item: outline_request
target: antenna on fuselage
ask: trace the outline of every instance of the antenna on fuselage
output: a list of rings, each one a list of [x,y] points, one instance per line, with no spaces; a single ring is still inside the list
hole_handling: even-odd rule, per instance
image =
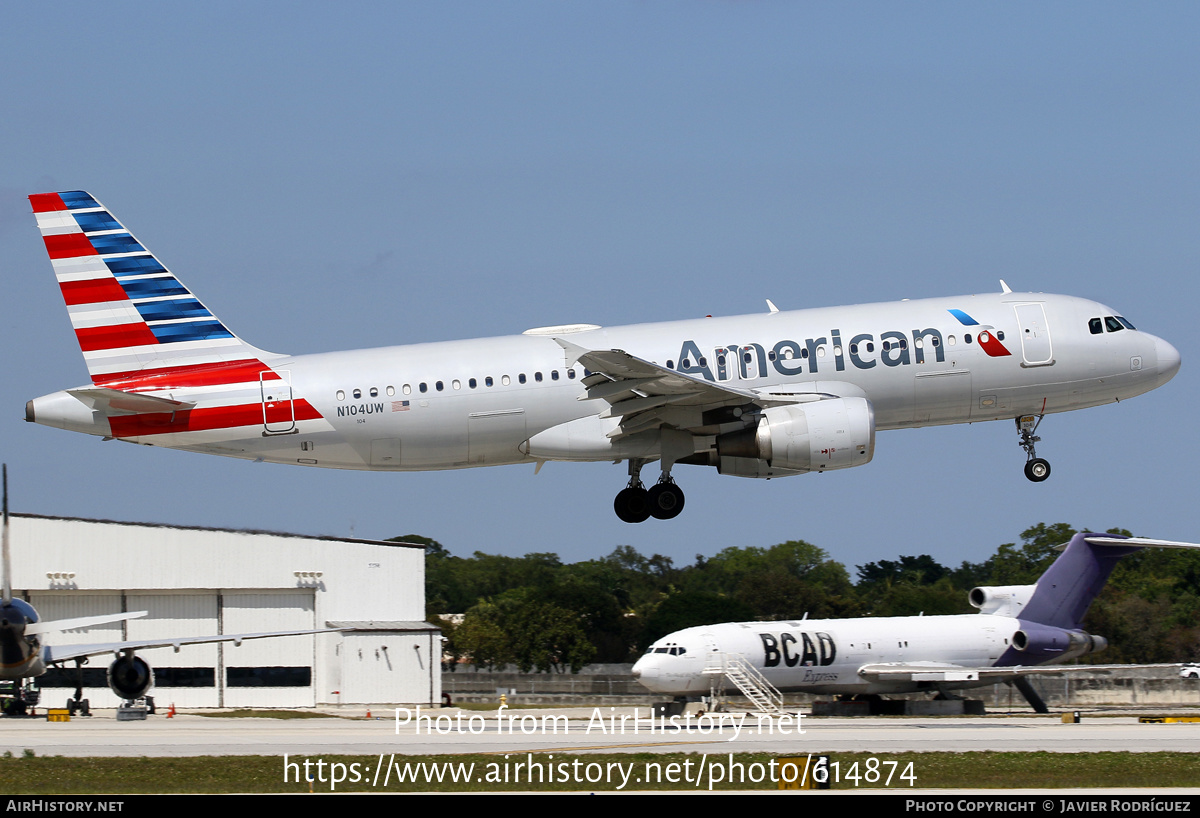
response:
[[[10,548],[9,539],[9,517],[7,479],[7,467],[5,463],[0,468],[0,474],[2,474],[2,512],[3,516],[2,531],[2,563],[3,579],[2,604],[6,606],[12,601]]]

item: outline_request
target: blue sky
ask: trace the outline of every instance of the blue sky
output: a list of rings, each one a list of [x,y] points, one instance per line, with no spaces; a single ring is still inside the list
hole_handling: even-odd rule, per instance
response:
[[[370,537],[425,533],[459,554],[556,551],[569,561],[602,556],[621,543],[684,561],[725,548],[807,539],[849,565],[923,552],[949,564],[980,559],[1033,523],[1062,521],[1176,539],[1200,538],[1192,468],[1197,461],[1195,322],[1200,216],[1199,7],[1193,4],[719,3],[68,3],[7,5],[0,30],[0,269],[3,277],[0,454],[9,463],[17,511]],[[1167,387],[1127,403],[1046,418],[1039,451],[1055,468],[1046,484],[1027,483],[1013,425],[1002,423],[881,433],[873,463],[860,469],[762,482],[680,467],[689,506],[677,521],[628,526],[612,515],[612,496],[625,483],[625,466],[594,464],[397,474],[305,470],[106,442],[22,422],[25,400],[88,380],[25,196],[84,188],[101,200],[238,334],[266,350],[300,353],[514,333],[533,326],[573,322],[615,324],[762,311],[767,297],[784,309],[996,291],[1002,277],[1015,289],[1075,294],[1100,300],[1180,348],[1184,368]]]

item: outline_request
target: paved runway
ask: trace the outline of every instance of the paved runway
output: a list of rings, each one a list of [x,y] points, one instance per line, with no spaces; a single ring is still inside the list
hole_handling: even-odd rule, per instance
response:
[[[648,707],[546,709],[506,711],[498,720],[496,712],[448,710],[421,711],[435,720],[397,723],[392,711],[376,712],[373,720],[349,717],[287,720],[155,715],[144,722],[117,722],[112,710],[68,723],[50,723],[40,719],[4,719],[0,724],[0,750],[19,755],[28,748],[38,755],[88,756],[296,755],[305,756],[404,754],[570,752],[665,752],[806,754],[812,752],[870,752],[881,756],[906,751],[1021,751],[1086,752],[1109,751],[1200,751],[1200,724],[1138,724],[1135,715],[1084,714],[1081,724],[1062,724],[1059,715],[973,718],[830,718],[760,722],[751,714],[721,714],[723,722],[682,720],[675,726],[651,719]]]

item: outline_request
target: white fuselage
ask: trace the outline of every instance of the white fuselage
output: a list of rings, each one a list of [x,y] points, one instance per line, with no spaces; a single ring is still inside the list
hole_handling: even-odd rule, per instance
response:
[[[30,402],[27,417],[39,423],[149,444],[265,461],[334,468],[415,471],[555,460],[652,460],[660,456],[660,434],[611,435],[619,421],[602,417],[607,403],[586,397],[585,371],[555,339],[590,350],[619,350],[701,380],[764,394],[782,389],[869,400],[877,430],[1002,419],[1068,411],[1133,397],[1167,382],[1179,368],[1179,354],[1168,342],[1132,328],[1091,333],[1088,322],[1118,314],[1097,302],[1067,296],[1003,293],[590,329],[566,328],[523,335],[299,356],[262,355],[285,385],[245,382],[144,389],[146,394],[195,403],[211,420],[182,427],[140,417],[110,420],[63,391]],[[699,414],[693,423],[674,423],[697,436],[697,453],[705,449],[708,430]],[[990,332],[991,353],[978,342]]]
[[[1022,627],[1016,618],[983,614],[943,616],[727,623],[683,629],[655,642],[635,665],[632,672],[641,684],[654,692],[675,696],[706,696],[716,680],[725,689],[735,690],[715,669],[721,666],[721,654],[739,656],[761,672],[771,684],[782,692],[805,692],[817,694],[896,694],[931,689],[953,689],[992,683],[992,679],[946,682],[881,680],[862,677],[858,671],[865,666],[896,663],[973,668],[993,666],[1012,646],[1012,635]]]

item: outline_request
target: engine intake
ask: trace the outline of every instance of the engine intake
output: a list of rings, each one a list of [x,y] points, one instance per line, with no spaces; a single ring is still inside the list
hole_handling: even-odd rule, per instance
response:
[[[147,694],[153,687],[154,680],[152,669],[146,661],[135,655],[122,655],[109,666],[107,676],[109,687],[121,698],[127,700],[137,699]]]

